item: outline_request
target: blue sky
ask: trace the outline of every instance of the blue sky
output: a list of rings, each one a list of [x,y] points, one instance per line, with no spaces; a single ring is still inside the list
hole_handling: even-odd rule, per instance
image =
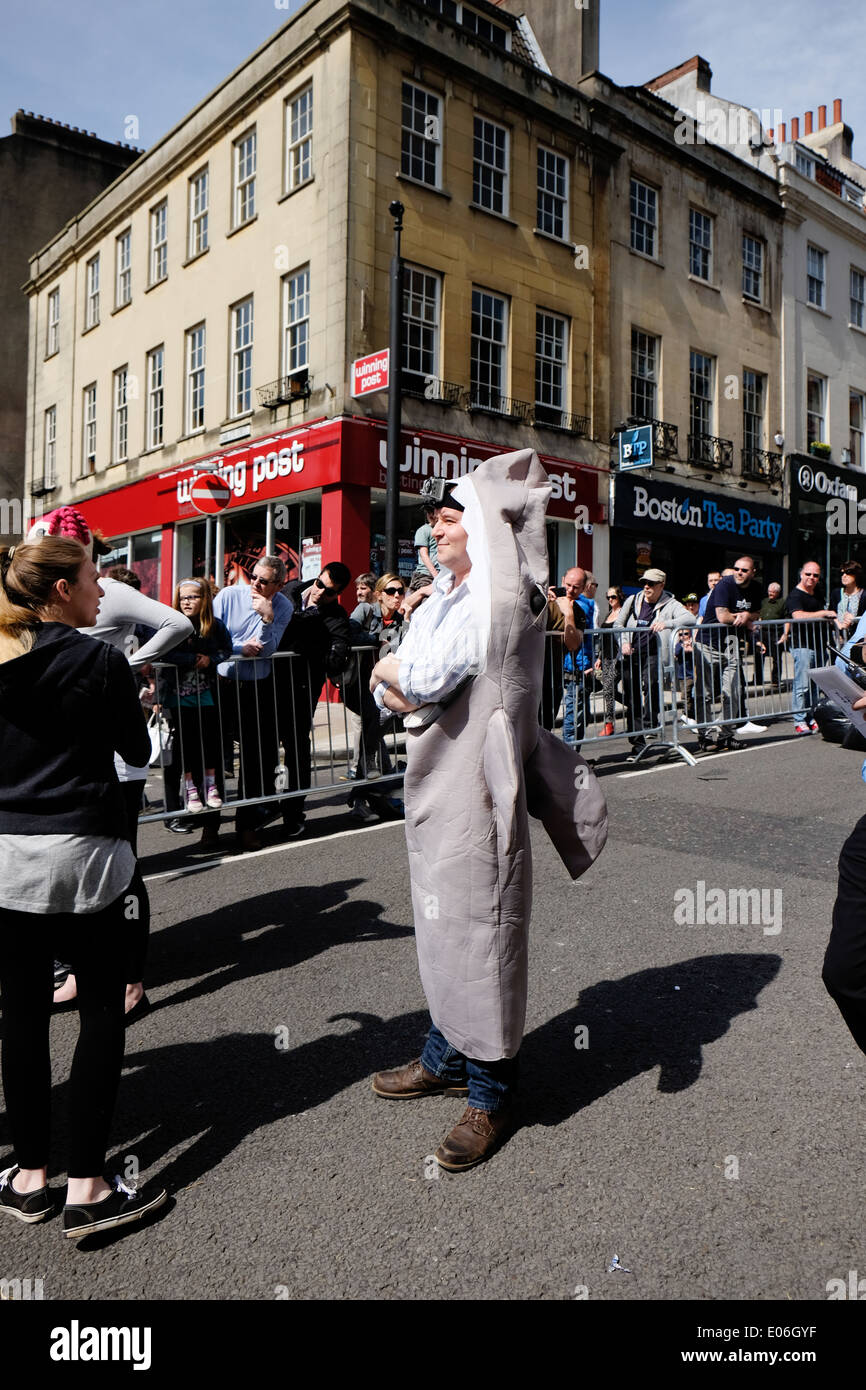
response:
[[[0,55],[0,134],[8,133],[7,120],[19,106],[91,130],[110,141],[128,139],[128,116],[138,119],[138,138],[128,142],[149,147],[301,6],[298,0],[288,0],[288,8],[277,8],[274,0],[148,0],[147,4],[128,5],[112,0],[28,0],[27,6],[5,6],[3,51]],[[640,83],[699,52],[713,68],[713,91],[756,108],[781,108],[784,121],[818,106],[842,97],[844,119],[861,133],[853,154],[866,164],[866,104],[858,62],[845,59],[866,53],[866,11],[846,0],[780,0],[769,6],[750,0],[602,0],[601,69],[623,85]]]

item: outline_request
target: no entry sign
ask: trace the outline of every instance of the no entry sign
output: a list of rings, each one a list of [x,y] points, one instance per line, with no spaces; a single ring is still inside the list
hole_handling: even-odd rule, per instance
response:
[[[232,495],[230,487],[223,478],[215,474],[193,474],[190,490],[190,500],[194,508],[204,514],[216,514],[223,510],[228,504]]]
[[[352,365],[352,384],[351,393],[353,397],[358,397],[374,392],[389,389],[389,348],[355,360]]]

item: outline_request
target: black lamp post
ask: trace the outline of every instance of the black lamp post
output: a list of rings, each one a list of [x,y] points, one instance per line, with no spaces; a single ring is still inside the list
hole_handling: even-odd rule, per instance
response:
[[[391,259],[390,274],[389,400],[387,446],[387,478],[385,528],[386,532],[385,571],[397,573],[399,478],[399,457],[402,405],[403,284],[403,266],[401,256],[401,237],[404,206],[398,200],[389,203],[389,212],[394,220],[394,252]]]

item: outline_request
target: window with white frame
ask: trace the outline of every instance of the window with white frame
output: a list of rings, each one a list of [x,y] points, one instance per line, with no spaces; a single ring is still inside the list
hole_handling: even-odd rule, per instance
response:
[[[536,313],[535,385],[535,416],[538,423],[559,424],[567,402],[568,320],[559,315],[537,308]]]
[[[642,420],[654,420],[657,415],[658,365],[659,357],[659,338],[633,327],[631,331],[631,373],[630,412],[632,416]]]
[[[864,410],[866,410],[866,398],[862,392],[851,390],[849,394],[849,440],[850,464],[860,469],[864,468]]]
[[[94,474],[96,467],[96,383],[93,383],[83,389],[83,402],[82,469],[82,476]]]
[[[711,217],[691,207],[689,213],[689,274],[707,282],[711,281],[712,249],[712,221]]]
[[[308,265],[288,274],[283,281],[283,376],[289,376],[308,371],[310,362],[310,271]]]
[[[60,299],[60,290],[58,286],[47,295],[47,323],[46,356],[51,356],[59,351]]]
[[[537,154],[537,229],[562,240],[567,239],[569,230],[568,209],[568,159],[540,145]]]
[[[764,449],[765,432],[764,427],[766,388],[766,378],[763,374],[744,368],[743,375],[743,446],[745,451],[751,454]]]
[[[255,197],[257,150],[257,137],[255,127],[233,143],[233,227],[238,228],[253,219],[256,208]]]
[[[145,434],[146,448],[150,450],[162,447],[164,440],[164,346],[161,345],[147,353],[146,366],[146,430]]]
[[[825,442],[826,378],[810,373],[807,376],[807,445],[816,442]]]
[[[208,249],[209,170],[207,166],[189,179],[189,223],[188,258],[192,259]]]
[[[56,474],[56,405],[46,409],[44,420],[43,487],[48,488],[56,486],[57,479]]]
[[[441,101],[439,96],[405,80],[402,85],[401,174],[434,187],[441,186]]]
[[[798,147],[796,151],[795,161],[796,169],[806,177],[813,179],[815,171],[815,161],[809,157]]]
[[[205,325],[201,324],[187,331],[185,349],[185,371],[186,379],[185,402],[185,433],[190,434],[204,428],[205,416],[204,412],[205,404],[205,354],[206,350]]]
[[[656,238],[658,222],[658,197],[657,190],[633,177],[630,181],[630,243],[631,249],[655,258],[656,254]]]
[[[99,323],[100,313],[99,297],[100,267],[100,256],[98,254],[86,263],[86,294],[85,325],[86,329],[91,328]]]
[[[764,244],[761,240],[744,232],[742,240],[742,293],[745,297],[760,303],[763,299]]]
[[[439,380],[439,336],[441,293],[441,277],[435,273],[408,265],[404,267],[403,292],[403,381],[407,389],[423,393],[428,379]]]
[[[115,307],[119,308],[129,303],[131,299],[131,229],[127,230],[116,238],[116,270]]]
[[[287,130],[286,134],[287,160],[285,187],[287,192],[310,180],[312,176],[313,88],[309,85],[287,103]]]
[[[807,249],[807,294],[808,304],[824,309],[825,299],[826,253],[810,244]]]
[[[486,210],[504,216],[508,215],[508,180],[509,134],[507,129],[477,115],[474,120],[473,165],[473,203]]]
[[[472,287],[470,382],[472,404],[500,411],[505,394],[508,317],[508,302],[504,297],[482,289]]]
[[[155,284],[167,277],[167,199],[163,201],[150,211],[150,283]]]
[[[712,435],[713,430],[714,368],[714,358],[693,350],[690,353],[690,433],[696,437]]]
[[[236,416],[249,412],[251,408],[253,338],[253,297],[251,296],[231,309],[231,358],[230,403],[229,414]]]
[[[113,453],[112,462],[117,463],[128,459],[128,406],[127,401],[128,371],[126,365],[113,373]]]
[[[849,324],[866,330],[866,275],[852,266],[850,272],[850,293]]]

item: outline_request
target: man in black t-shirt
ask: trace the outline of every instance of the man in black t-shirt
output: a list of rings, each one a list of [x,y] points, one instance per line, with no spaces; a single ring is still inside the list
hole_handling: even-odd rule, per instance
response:
[[[712,718],[713,690],[721,684],[722,718],[716,748],[720,751],[741,746],[734,737],[735,727],[732,721],[742,718],[745,713],[745,681],[743,664],[746,651],[746,633],[753,633],[760,616],[762,597],[761,585],[755,579],[755,566],[752,557],[744,556],[736,561],[731,575],[723,576],[710,593],[702,624],[697,633],[696,653],[701,655],[696,664],[696,694],[701,724]]]
[[[791,716],[795,723],[797,733],[804,734],[817,731],[818,726],[813,717],[815,698],[808,671],[825,660],[827,629],[824,620],[837,618],[835,610],[825,608],[816,593],[821,577],[821,568],[817,562],[809,561],[801,568],[798,585],[789,594],[785,602],[785,613],[792,619],[808,619],[808,623],[794,623],[791,629],[790,648],[794,658],[794,678]]]

